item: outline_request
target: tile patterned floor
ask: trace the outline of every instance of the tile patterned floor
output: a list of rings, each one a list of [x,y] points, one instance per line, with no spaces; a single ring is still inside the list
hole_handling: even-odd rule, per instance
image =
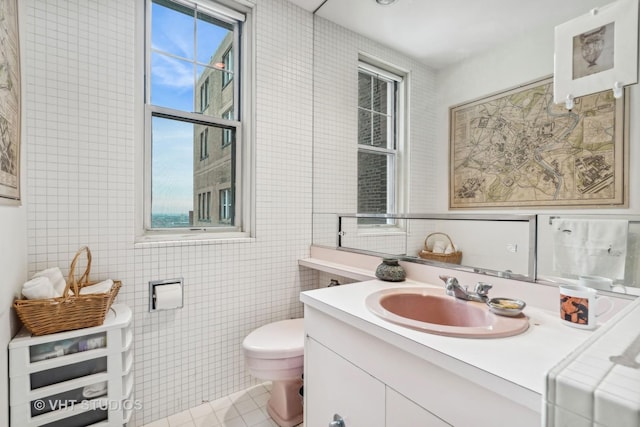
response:
[[[271,383],[264,383],[234,394],[196,407],[147,424],[142,427],[278,427],[276,423],[267,415],[266,404],[270,396]],[[303,427],[302,423],[299,427]]]

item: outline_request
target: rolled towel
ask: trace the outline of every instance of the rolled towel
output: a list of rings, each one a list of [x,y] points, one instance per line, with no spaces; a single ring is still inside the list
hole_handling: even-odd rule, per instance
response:
[[[39,299],[47,299],[55,297],[55,291],[53,285],[47,276],[33,278],[25,283],[24,284],[22,290],[22,294],[28,299],[32,300]]]
[[[458,249],[456,245],[448,244],[444,251],[445,254],[449,254],[454,253],[458,251]]]
[[[445,248],[444,242],[440,241],[436,241],[433,246],[432,251],[433,253],[437,253],[442,254],[443,252],[444,254]]]
[[[80,290],[80,295],[103,293],[109,292],[114,284],[113,280],[107,278],[107,280],[97,283],[93,285],[82,287]]]
[[[48,277],[52,284],[57,298],[63,295],[66,286],[66,282],[59,267],[53,267],[41,271],[34,274],[33,278],[40,277]]]
[[[82,393],[83,397],[89,399],[101,396],[107,393],[108,385],[106,381],[99,383],[90,385],[84,387]]]

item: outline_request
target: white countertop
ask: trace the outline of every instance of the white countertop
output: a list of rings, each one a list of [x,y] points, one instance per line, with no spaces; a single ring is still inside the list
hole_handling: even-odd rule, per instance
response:
[[[503,338],[484,338],[480,339],[458,338],[431,334],[396,325],[380,318],[369,311],[365,305],[365,298],[373,292],[392,287],[422,286],[441,287],[408,280],[400,283],[386,282],[378,280],[369,281],[303,292],[300,298],[304,304],[333,316],[357,328],[419,357],[428,358],[433,362],[433,357],[453,362],[455,370],[466,369],[466,375],[476,368],[518,385],[540,395],[544,393],[546,373],[591,336],[594,332],[573,328],[562,324],[558,313],[527,306],[523,313],[529,317],[530,325],[528,330],[519,335]]]
[[[640,426],[640,335],[637,327],[640,322],[640,300],[639,298],[604,325],[588,340],[577,348],[559,364],[549,371],[545,398],[546,426],[589,425],[623,427]]]

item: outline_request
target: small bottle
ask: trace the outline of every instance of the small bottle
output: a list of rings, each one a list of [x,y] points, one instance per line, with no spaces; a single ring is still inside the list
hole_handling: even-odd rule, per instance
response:
[[[406,273],[403,267],[398,263],[398,259],[394,258],[383,258],[383,262],[378,266],[375,273],[376,277],[381,280],[395,282],[404,281],[406,278]]]

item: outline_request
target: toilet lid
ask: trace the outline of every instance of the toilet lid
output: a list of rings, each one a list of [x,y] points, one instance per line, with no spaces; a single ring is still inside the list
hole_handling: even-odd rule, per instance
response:
[[[262,326],[252,332],[244,339],[243,344],[244,351],[246,356],[262,359],[275,359],[301,356],[304,352],[304,333],[303,318],[279,321]]]

